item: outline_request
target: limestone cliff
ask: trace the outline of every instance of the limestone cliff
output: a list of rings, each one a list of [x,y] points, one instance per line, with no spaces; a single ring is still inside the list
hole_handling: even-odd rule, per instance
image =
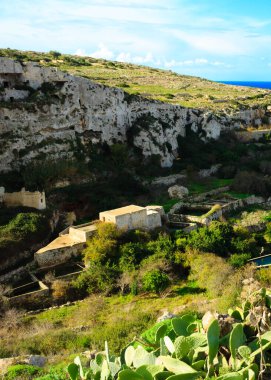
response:
[[[73,76],[51,67],[43,67],[33,62],[21,63],[5,58],[0,58],[0,172],[6,172],[19,167],[34,159],[72,157],[77,152],[92,145],[106,143],[110,145],[118,142],[130,144],[140,149],[145,157],[152,155],[160,155],[161,166],[166,167],[171,166],[177,153],[179,135],[184,137],[188,128],[196,132],[204,139],[212,138],[217,139],[223,131],[233,129],[245,125],[256,125],[262,123],[262,118],[269,116],[264,109],[239,111],[232,115],[223,114],[219,116],[203,110],[198,110],[146,99],[139,96],[129,95],[120,89],[104,86],[82,77]]]

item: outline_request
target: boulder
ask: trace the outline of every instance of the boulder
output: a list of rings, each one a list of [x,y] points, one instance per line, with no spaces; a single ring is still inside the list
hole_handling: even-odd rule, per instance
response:
[[[177,185],[176,185],[169,187],[168,190],[169,197],[172,198],[182,199],[187,196],[188,196],[189,192],[189,191],[186,187]]]
[[[162,316],[158,317],[157,322],[161,322],[167,320],[167,319],[171,319],[176,317],[176,315],[171,313],[167,311],[165,311]]]
[[[31,365],[43,368],[46,362],[46,358],[42,356],[38,355],[30,355],[28,360],[28,364]]]

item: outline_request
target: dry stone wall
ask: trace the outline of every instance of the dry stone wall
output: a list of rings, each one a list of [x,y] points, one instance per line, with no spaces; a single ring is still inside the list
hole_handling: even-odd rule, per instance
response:
[[[256,119],[260,120],[261,114],[256,110],[238,112],[234,115],[225,115],[218,116],[206,111],[186,108],[180,106],[150,100],[139,96],[129,95],[120,89],[107,87],[82,77],[73,76],[50,67],[41,67],[37,63],[29,62],[23,64],[4,58],[0,58],[0,84],[2,97],[0,104],[0,172],[7,172],[36,159],[42,159],[49,157],[56,159],[73,157],[78,152],[85,155],[91,145],[100,144],[128,143],[141,150],[144,157],[156,155],[160,158],[161,167],[170,167],[178,153],[178,137],[186,135],[187,128],[197,132],[202,139],[218,139],[222,131],[253,124]]]

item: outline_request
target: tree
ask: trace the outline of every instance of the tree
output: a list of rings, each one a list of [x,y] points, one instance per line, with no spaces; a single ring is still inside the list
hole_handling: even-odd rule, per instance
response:
[[[135,243],[129,242],[131,243],[126,243],[120,246],[120,256],[119,265],[121,270],[130,272],[137,268],[137,267],[142,259],[147,256],[148,252],[146,248],[146,245],[142,243]]]
[[[97,232],[87,244],[87,248],[84,251],[84,258],[87,265],[88,265],[92,262],[101,263],[112,262],[117,257],[118,249],[118,238],[120,237],[121,233],[113,223],[101,223],[97,225]]]
[[[113,265],[113,266],[108,263],[104,264],[100,262],[91,262],[87,270],[80,274],[78,278],[74,281],[73,285],[84,293],[92,294],[95,293],[105,293],[106,295],[110,294],[115,287],[115,282],[119,275],[118,269]]]
[[[197,230],[191,232],[187,240],[187,245],[192,248],[197,249],[204,252],[212,252],[225,257],[230,250],[231,244],[231,239],[234,233],[232,226],[228,223],[223,223],[215,221],[211,223],[209,227],[203,227]]]
[[[55,59],[59,58],[61,55],[61,53],[57,51],[49,51],[49,54]]]
[[[156,269],[145,273],[145,274],[142,279],[143,287],[144,290],[157,293],[158,294],[160,293],[168,287],[170,283],[170,280],[168,276],[160,270]]]

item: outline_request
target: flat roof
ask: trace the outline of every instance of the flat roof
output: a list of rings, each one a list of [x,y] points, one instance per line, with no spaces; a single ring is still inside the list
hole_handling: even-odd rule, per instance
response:
[[[82,244],[82,242],[78,240],[74,239],[71,238],[70,235],[66,234],[56,238],[56,239],[51,242],[46,246],[38,250],[36,253],[41,254],[48,251],[66,247],[71,247],[77,244]]]
[[[72,226],[69,228],[73,229],[87,232],[92,231],[96,231],[97,229],[97,228],[96,224],[87,224],[89,225],[76,226]]]
[[[113,216],[115,216],[127,214],[138,212],[143,210],[147,210],[145,208],[140,206],[134,205],[130,205],[128,206],[127,206],[115,209],[102,212],[99,214],[105,214],[103,213],[109,214]]]

